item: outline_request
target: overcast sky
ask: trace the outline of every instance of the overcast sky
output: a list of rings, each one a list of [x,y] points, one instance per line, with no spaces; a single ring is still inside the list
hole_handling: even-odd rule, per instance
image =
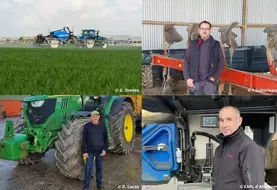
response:
[[[64,26],[74,27],[74,33],[79,34],[81,29],[90,28],[100,30],[100,34],[113,35],[126,35],[141,36],[142,5],[140,0],[0,0],[0,21],[1,25],[0,36],[10,37],[25,36],[33,36],[39,33],[47,34],[49,29],[50,31],[60,29]]]

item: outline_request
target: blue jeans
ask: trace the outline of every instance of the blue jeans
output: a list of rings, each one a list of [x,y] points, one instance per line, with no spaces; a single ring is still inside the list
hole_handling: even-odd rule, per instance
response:
[[[102,169],[103,157],[99,155],[101,154],[99,153],[88,153],[88,158],[86,160],[85,170],[84,181],[84,188],[89,188],[90,184],[91,175],[93,167],[94,160],[94,156],[95,156],[96,170],[96,181],[97,185],[102,185]]]

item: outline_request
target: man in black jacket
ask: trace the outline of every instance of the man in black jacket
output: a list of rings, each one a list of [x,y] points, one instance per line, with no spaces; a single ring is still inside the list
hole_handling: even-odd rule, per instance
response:
[[[201,95],[204,93],[207,95],[213,95],[217,94],[217,86],[216,84],[223,70],[224,66],[224,56],[221,48],[220,43],[211,36],[211,25],[208,21],[204,21],[199,24],[199,30],[200,38],[191,42],[186,52],[185,58],[184,69],[183,73],[185,81],[187,82],[187,86],[192,93],[196,95]]]
[[[93,111],[91,114],[91,122],[88,123],[84,125],[83,134],[83,142],[82,144],[83,156],[86,162],[85,168],[84,181],[84,189],[88,189],[90,185],[90,182],[93,164],[95,158],[96,168],[96,178],[97,188],[100,189],[104,189],[102,182],[102,168],[103,156],[105,156],[109,146],[108,137],[106,127],[104,123],[100,121],[100,113],[97,111]]]
[[[218,147],[216,148],[214,162],[214,170],[213,177],[214,181],[213,188],[215,190],[232,190],[251,189],[255,189],[264,190],[265,177],[264,174],[265,162],[263,153],[261,148],[250,138],[245,134],[243,128],[241,127],[242,121],[239,110],[236,107],[228,106],[221,109],[219,113],[219,125],[221,133],[222,141]]]

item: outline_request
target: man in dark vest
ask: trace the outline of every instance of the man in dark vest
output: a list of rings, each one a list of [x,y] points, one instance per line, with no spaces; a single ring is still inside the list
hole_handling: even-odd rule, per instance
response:
[[[217,83],[218,79],[222,72],[224,67],[224,56],[221,48],[220,43],[211,36],[211,25],[208,21],[204,21],[199,24],[199,32],[200,36],[199,39],[192,41],[188,48],[186,52],[185,59],[184,70],[183,74],[190,92],[196,95],[203,95],[204,92],[207,95],[213,95],[217,94]]]

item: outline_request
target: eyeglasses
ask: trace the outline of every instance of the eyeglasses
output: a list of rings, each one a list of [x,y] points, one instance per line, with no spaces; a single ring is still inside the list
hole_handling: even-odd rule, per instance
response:
[[[205,31],[203,30],[207,31],[211,29],[210,28],[200,28],[200,30]]]

